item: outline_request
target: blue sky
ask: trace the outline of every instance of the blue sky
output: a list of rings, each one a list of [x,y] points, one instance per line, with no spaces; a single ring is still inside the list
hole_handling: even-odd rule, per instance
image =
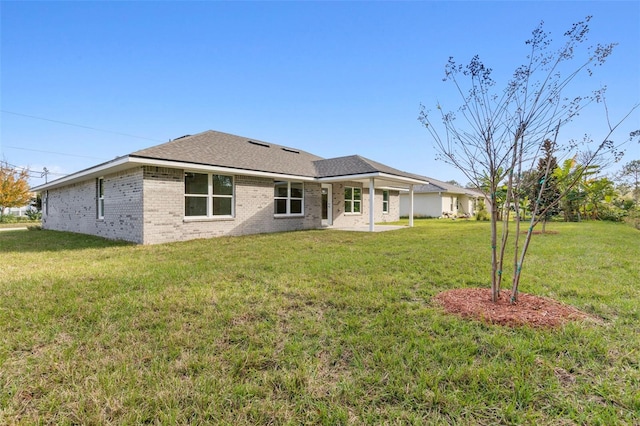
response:
[[[428,107],[439,101],[455,107],[459,104],[451,85],[442,82],[444,65],[450,55],[464,63],[477,53],[499,76],[507,76],[525,59],[525,41],[541,20],[557,40],[572,23],[592,14],[590,41],[619,43],[611,59],[595,76],[575,81],[575,93],[585,93],[607,84],[610,115],[615,119],[640,101],[640,2],[210,2],[0,2],[1,21],[1,72],[0,157],[12,164],[31,167],[34,172],[50,169],[52,179],[171,139],[212,129],[302,149],[327,158],[357,154],[399,169],[444,180],[468,181],[459,171],[435,160],[436,153],[428,134],[417,119],[421,102]],[[576,125],[560,134],[567,139],[588,133],[595,138],[605,133],[606,122],[601,107],[593,106]],[[620,141],[640,125],[640,111],[636,110],[613,138]],[[623,163],[640,157],[640,144],[629,146]],[[32,184],[44,183],[44,179],[34,178]]]

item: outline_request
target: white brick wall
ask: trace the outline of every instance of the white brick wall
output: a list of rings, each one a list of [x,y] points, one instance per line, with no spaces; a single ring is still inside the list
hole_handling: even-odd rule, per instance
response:
[[[43,217],[43,228],[48,229],[82,233],[100,236],[111,239],[119,239],[141,243],[142,239],[142,169],[134,168],[126,171],[104,176],[104,219],[97,219],[97,179],[90,179],[86,181],[61,188],[49,190],[48,195],[46,213]]]
[[[368,185],[363,187],[362,183],[356,182],[342,182],[333,184],[332,200],[333,202],[333,225],[337,227],[346,227],[367,226],[369,223],[369,190]],[[399,220],[399,191],[389,191],[389,213],[383,215],[382,208],[383,197],[381,188],[375,191],[374,209],[374,222],[391,222]],[[344,199],[345,187],[358,187],[362,188],[361,214],[344,213]]]
[[[388,202],[389,209],[388,213],[383,213],[382,209],[383,207],[383,192],[380,188],[375,191],[375,211],[374,220],[376,223],[393,222],[398,221],[400,216],[399,209],[399,191],[395,191],[389,190],[389,195]]]
[[[274,192],[273,179],[242,176],[234,176],[235,204],[233,218],[190,219],[184,217],[184,170],[147,166],[134,168],[104,177],[104,219],[97,219],[97,179],[92,179],[76,184],[48,191],[47,213],[43,218],[43,228],[83,233],[146,244],[151,244],[228,235],[239,235],[321,228],[321,183],[304,183],[304,217],[274,217]],[[355,182],[333,184],[333,222],[335,226],[366,226],[369,220],[369,188],[363,188],[362,214],[344,214],[344,186],[363,186]],[[382,215],[382,190],[376,190],[376,222],[396,221],[399,217],[398,191],[390,191],[390,212]]]
[[[278,218],[274,217],[274,192],[273,179],[239,176],[234,176],[235,196],[235,218],[190,219],[184,217],[184,171],[180,169],[166,169],[146,166],[144,184],[144,244],[151,244],[228,235],[241,235],[317,228],[321,226],[321,201],[320,184],[312,183],[305,183],[305,217]]]

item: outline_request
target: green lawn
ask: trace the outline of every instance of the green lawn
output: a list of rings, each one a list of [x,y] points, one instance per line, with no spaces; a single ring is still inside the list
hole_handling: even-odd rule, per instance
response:
[[[555,235],[535,235],[523,275],[522,292],[551,297],[600,317],[602,322],[573,323],[554,330],[494,326],[446,315],[430,299],[439,292],[450,288],[488,286],[490,245],[488,223],[418,220],[415,228],[375,234],[323,230],[194,241],[154,246],[137,246],[80,235],[38,230],[0,232],[0,424],[295,424],[587,424],[591,425],[640,424],[640,232],[624,225],[611,223],[549,224]]]

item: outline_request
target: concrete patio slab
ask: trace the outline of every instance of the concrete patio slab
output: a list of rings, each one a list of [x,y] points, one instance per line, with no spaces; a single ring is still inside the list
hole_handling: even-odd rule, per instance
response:
[[[366,232],[370,232],[368,224],[363,226],[349,227],[344,227],[330,226],[323,229],[326,229],[343,231]],[[396,225],[374,225],[374,232],[383,232],[397,230],[399,229],[408,228],[408,226]]]

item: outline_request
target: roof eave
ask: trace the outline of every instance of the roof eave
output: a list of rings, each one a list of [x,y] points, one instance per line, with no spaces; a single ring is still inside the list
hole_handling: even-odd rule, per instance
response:
[[[41,185],[31,188],[31,191],[38,193],[43,191],[68,185],[94,177],[102,176],[106,172],[111,173],[129,168],[130,156],[122,156],[108,162],[103,163],[87,169],[82,170]]]
[[[409,184],[423,185],[429,183],[428,181],[404,176],[400,176],[377,171],[373,172],[356,174],[349,174],[326,177],[322,177],[315,179],[318,181],[324,183],[338,182],[348,180],[360,180],[374,178],[381,178],[387,180]]]
[[[282,173],[250,170],[202,164],[147,158],[128,155],[66,176],[44,184],[32,188],[31,191],[36,192],[40,192],[68,185],[85,180],[113,173],[133,167],[140,166],[151,166],[183,169],[192,171],[215,172],[223,174],[243,175],[248,176],[290,180],[294,180],[311,182],[317,179],[312,176],[305,176]]]
[[[151,166],[175,168],[183,169],[191,171],[216,172],[223,174],[243,175],[247,176],[262,177],[281,179],[294,179],[302,181],[315,181],[315,177],[273,172],[237,168],[211,165],[167,160],[156,159],[143,157],[131,156],[133,164]]]
[[[356,174],[325,177],[306,176],[282,173],[254,170],[184,162],[127,155],[66,176],[45,184],[34,187],[30,191],[39,192],[68,185],[85,180],[113,173],[137,166],[149,166],[173,168],[178,168],[192,171],[215,172],[226,174],[240,175],[278,179],[326,183],[363,180],[374,178],[382,179],[403,185],[421,185],[428,184],[428,181],[406,176],[400,176],[377,171],[373,172]]]

